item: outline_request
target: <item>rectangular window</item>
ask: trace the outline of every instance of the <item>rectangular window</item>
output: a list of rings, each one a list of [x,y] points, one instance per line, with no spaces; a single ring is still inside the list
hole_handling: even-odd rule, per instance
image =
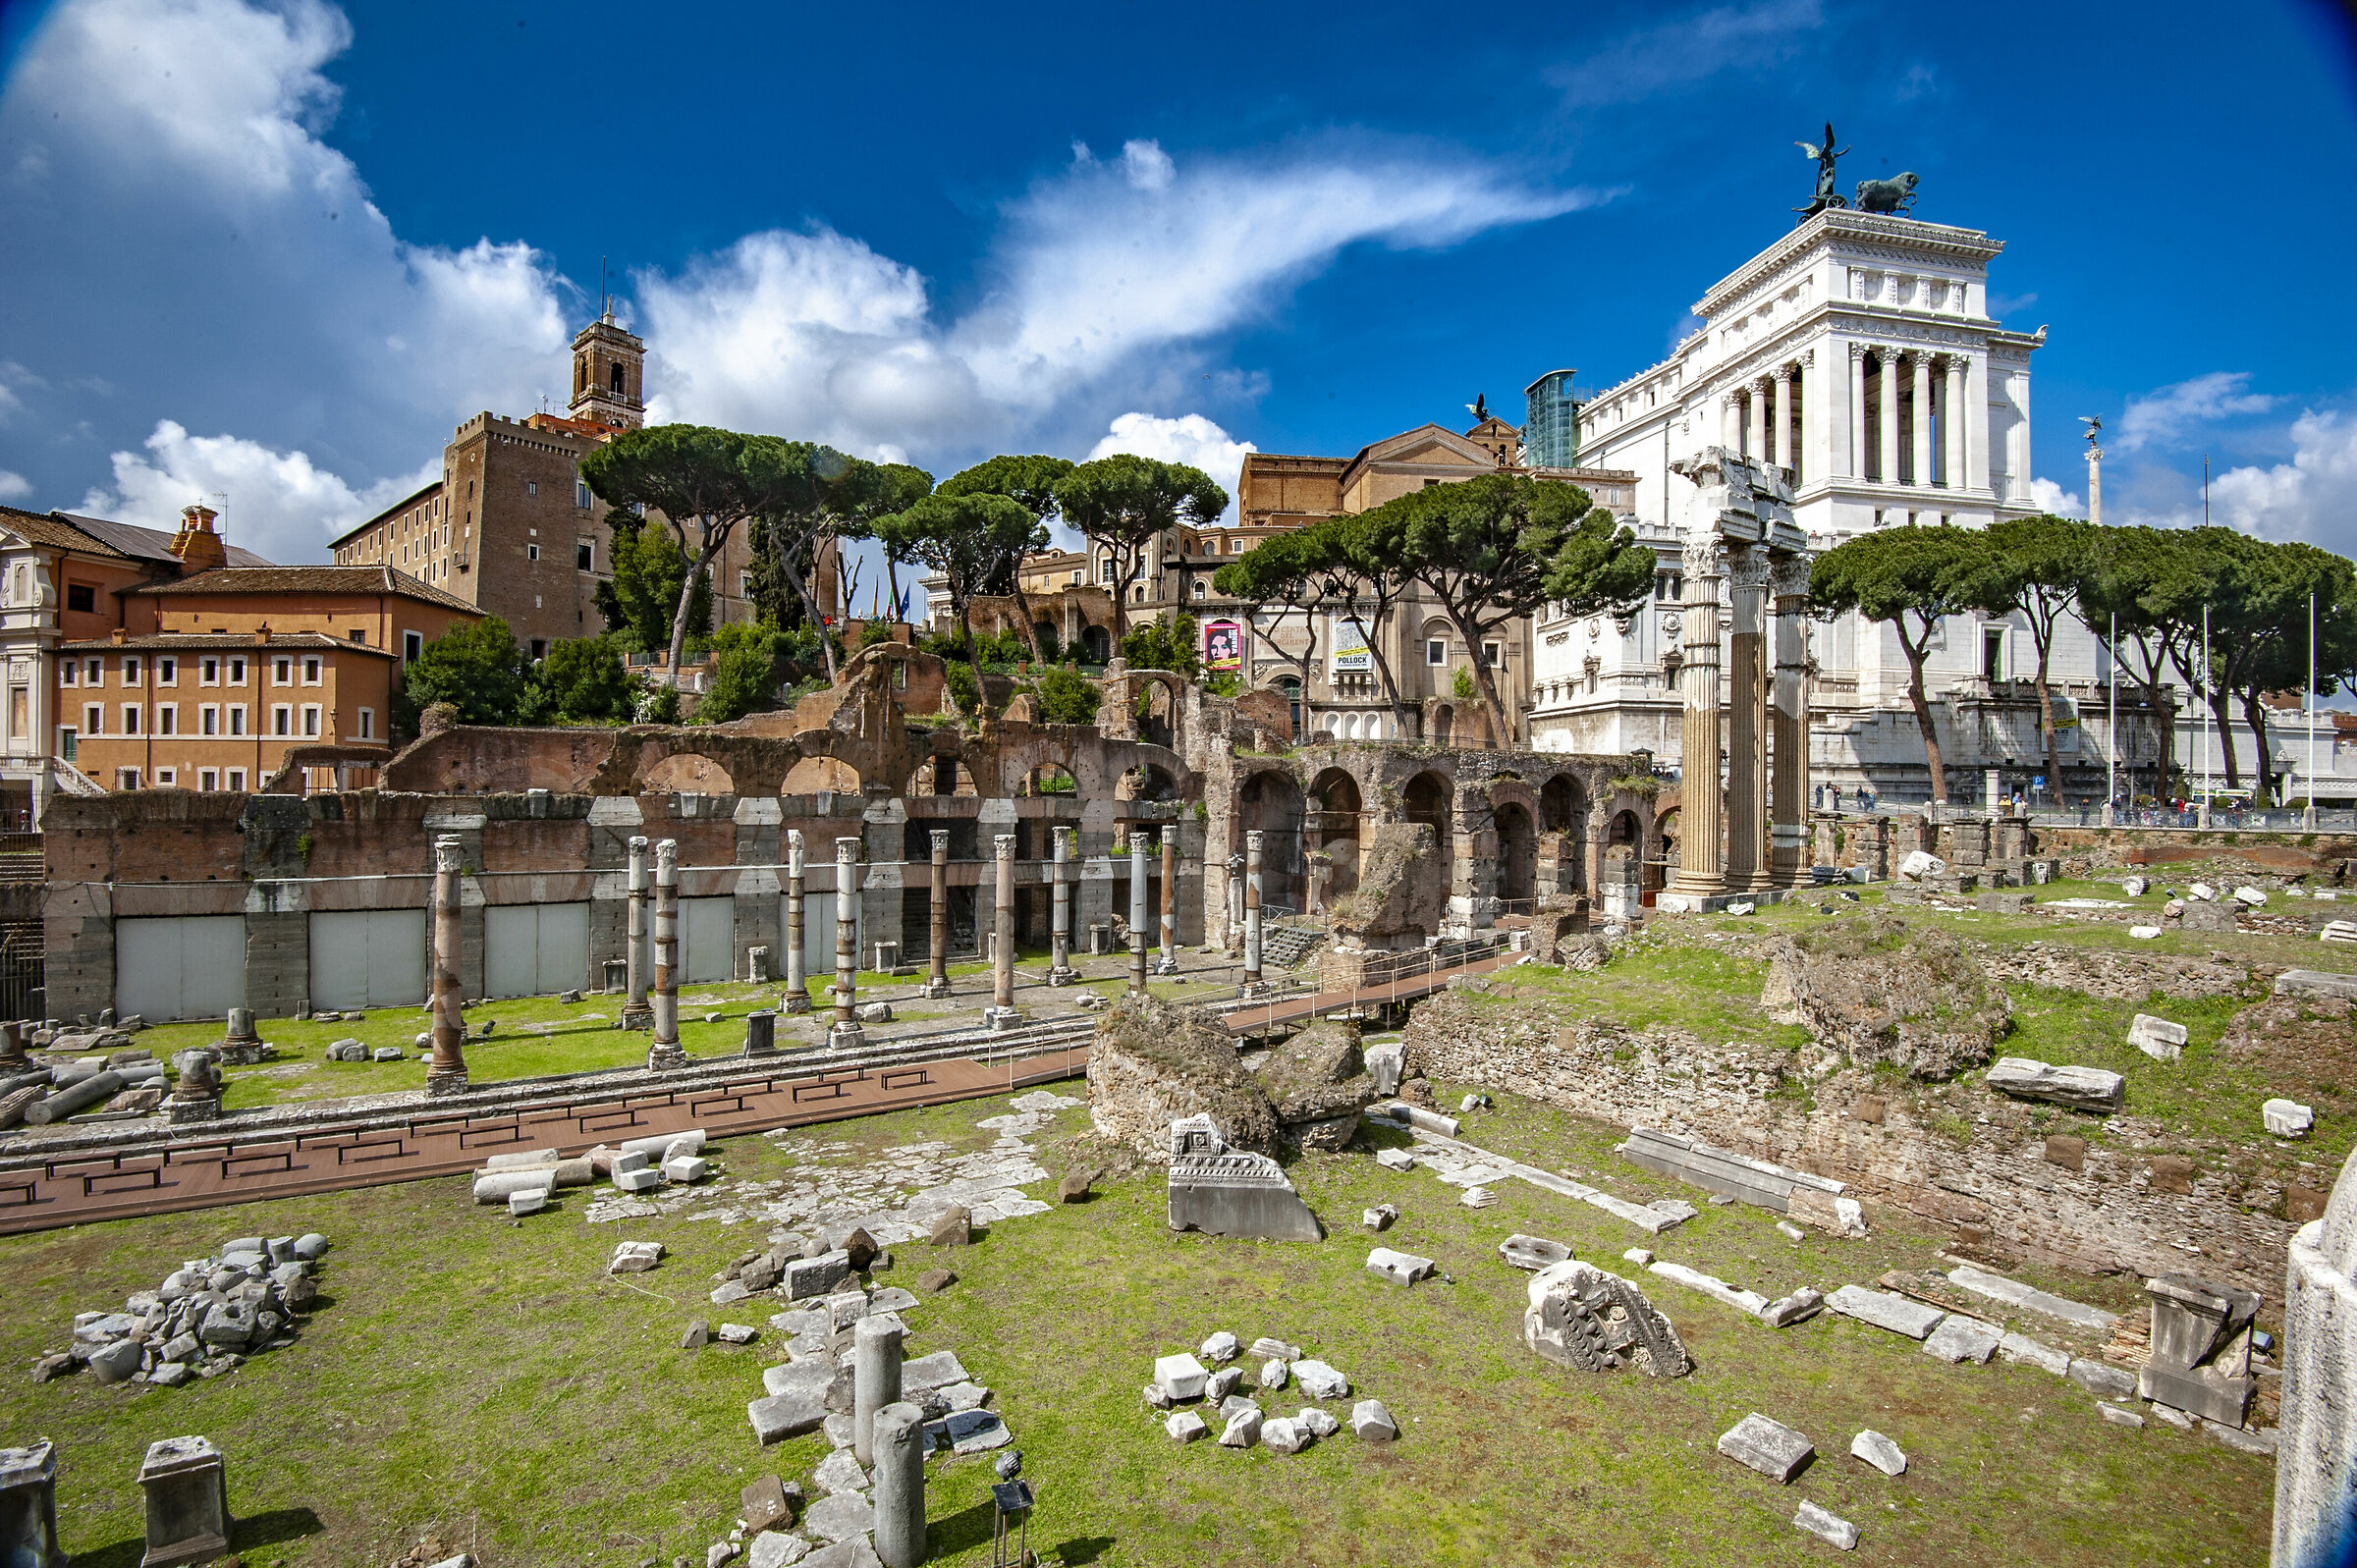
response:
[[[586,511],[592,509],[592,495],[586,484],[576,480],[576,504],[578,509]]]
[[[227,711],[229,733],[234,736],[244,736],[247,732],[247,709],[245,704],[229,705]]]
[[[1193,596],[1196,600],[1203,600],[1207,598],[1208,584],[1198,577],[1192,584]]]
[[[537,492],[537,486],[536,481],[527,481],[527,494],[536,498]]]
[[[173,656],[158,656],[155,669],[156,682],[160,686],[175,686],[177,682],[177,658]]]
[[[546,657],[548,645],[546,639],[538,638],[532,638],[529,645],[529,657],[536,662]]]
[[[2006,678],[2004,660],[2004,634],[2001,628],[1984,628],[1984,678],[1993,683]]]
[[[174,735],[178,733],[177,723],[177,705],[169,703],[158,704],[156,733],[163,735]]]
[[[290,705],[279,704],[272,707],[272,733],[277,736],[288,736],[294,734],[293,722],[293,710]]]
[[[536,562],[540,557],[540,546],[536,543],[527,544],[527,560]]]
[[[85,683],[92,687],[103,686],[103,661],[98,658],[90,658],[85,661],[84,670]]]
[[[206,686],[214,686],[220,684],[221,661],[216,657],[203,657],[199,664],[199,684]]]
[[[1112,583],[1115,579],[1115,564],[1112,558],[1108,556],[1100,561],[1100,581],[1104,583]]]
[[[247,771],[242,768],[234,768],[227,771],[227,788],[234,792],[243,792],[246,788]]]
[[[365,628],[356,628],[349,633],[350,640],[356,646],[367,646],[367,633]]]
[[[142,674],[142,662],[138,656],[124,656],[121,665],[122,684],[126,687],[135,687],[140,684]]]
[[[357,734],[360,739],[374,739],[373,708],[362,707],[357,710]]]
[[[11,689],[10,713],[11,721],[9,733],[12,737],[28,738],[29,723],[29,687],[14,685]]]
[[[1483,650],[1483,662],[1485,667],[1494,670],[1503,668],[1503,644],[1495,641],[1485,641],[1482,646]]]
[[[60,685],[73,686],[78,684],[80,669],[78,660],[69,659],[62,661],[60,669]]]
[[[142,709],[137,704],[125,704],[122,708],[122,727],[120,732],[126,735],[138,735],[141,731]]]
[[[61,727],[59,730],[59,754],[62,760],[71,763],[77,761],[79,732],[73,727]]]
[[[753,574],[749,571],[742,571],[740,575],[740,597],[748,600],[752,597],[753,589]]]
[[[85,705],[83,732],[90,735],[103,735],[103,707],[96,704]]]
[[[123,790],[137,790],[140,786],[140,771],[135,767],[126,767],[118,769],[118,787]]]
[[[322,709],[318,704],[305,704],[302,709],[302,733],[307,739],[320,737]]]
[[[1230,554],[1240,554],[1245,552],[1246,541],[1241,538],[1231,538],[1229,542]]]
[[[583,571],[594,571],[594,544],[588,541],[578,541],[576,545],[576,569]]]
[[[93,584],[70,583],[66,591],[66,607],[69,612],[80,613],[95,613],[95,590]]]
[[[305,656],[302,662],[302,683],[307,686],[316,686],[322,684],[323,661],[318,655]]]
[[[227,679],[229,685],[243,687],[247,682],[247,659],[243,656],[232,656],[227,663]]]
[[[291,658],[281,656],[274,659],[272,663],[272,683],[280,687],[293,684],[293,672],[294,664]]]
[[[1447,662],[1447,643],[1440,639],[1429,639],[1426,643],[1426,659],[1428,666],[1435,667],[1445,666]]]
[[[175,787],[177,784],[177,770],[173,768],[157,768],[155,775],[155,783],[158,787]]]
[[[205,791],[213,791],[219,788],[219,771],[214,769],[204,769],[199,771],[198,789]]]
[[[204,704],[199,707],[199,733],[208,736],[220,733],[219,716],[220,710],[217,704]]]
[[[414,630],[404,630],[403,635],[403,656],[405,663],[416,660],[422,653],[424,642],[422,634]]]

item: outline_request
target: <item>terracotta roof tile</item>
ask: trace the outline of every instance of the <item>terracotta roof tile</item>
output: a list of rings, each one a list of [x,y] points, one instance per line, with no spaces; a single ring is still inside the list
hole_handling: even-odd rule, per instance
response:
[[[245,594],[392,595],[477,615],[475,606],[389,567],[292,566],[259,568],[220,568],[174,581],[143,585],[129,591],[153,595]]]

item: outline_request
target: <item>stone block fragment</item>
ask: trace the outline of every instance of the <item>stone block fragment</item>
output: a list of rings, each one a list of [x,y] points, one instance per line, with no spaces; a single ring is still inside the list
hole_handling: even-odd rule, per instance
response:
[[[1222,1446],[1244,1448],[1252,1446],[1258,1439],[1263,1423],[1263,1415],[1256,1407],[1238,1411],[1227,1421],[1218,1440]]]
[[[762,1477],[740,1489],[740,1515],[748,1532],[758,1534],[791,1524],[792,1510],[781,1479],[772,1475]]]
[[[1365,1266],[1368,1271],[1389,1282],[1402,1286],[1410,1286],[1417,1280],[1431,1275],[1436,1267],[1433,1260],[1378,1246],[1370,1251]]]
[[[782,1531],[772,1531],[754,1536],[747,1552],[746,1561],[747,1568],[791,1568],[794,1564],[813,1560],[809,1543],[799,1535]],[[829,1547],[830,1552],[840,1552],[845,1548]]]
[[[727,1323],[722,1323],[717,1331],[717,1336],[722,1342],[734,1345],[744,1345],[752,1343],[757,1336],[757,1331],[749,1325]]]
[[[511,1216],[519,1217],[538,1212],[549,1206],[550,1193],[548,1188],[542,1187],[511,1193],[508,1198],[508,1209]]]
[[[1923,1341],[1922,1352],[1952,1364],[1985,1364],[1997,1351],[2002,1331],[1989,1325],[1950,1314]]]
[[[2016,1098],[2046,1101],[2087,1110],[2108,1112],[2119,1110],[2124,1101],[2124,1079],[2119,1073],[2098,1068],[2074,1065],[2057,1066],[2021,1057],[2002,1057],[1987,1071],[1985,1082],[1990,1089]]]
[[[1920,1341],[1926,1338],[1947,1315],[1940,1309],[1894,1294],[1875,1291],[1847,1283],[1830,1295],[1826,1303],[1836,1313]]]
[[[839,1249],[817,1257],[794,1260],[787,1265],[784,1275],[784,1290],[788,1300],[802,1300],[825,1296],[833,1292],[850,1273],[850,1254]]]
[[[665,1180],[673,1184],[691,1185],[703,1180],[708,1172],[707,1162],[699,1157],[685,1156],[667,1160],[662,1166],[662,1174]]]
[[[1303,1393],[1312,1399],[1331,1400],[1346,1398],[1350,1391],[1348,1380],[1335,1369],[1321,1360],[1310,1359],[1293,1361],[1291,1370]]]
[[[1286,1455],[1294,1454],[1310,1444],[1312,1434],[1289,1418],[1278,1417],[1265,1420],[1260,1428],[1260,1438],[1262,1445],[1277,1454]]]
[[[2102,1362],[2073,1357],[2068,1363],[2066,1374],[2071,1380],[2095,1395],[2115,1399],[2131,1397],[2136,1393],[2136,1378],[2124,1369]]]
[[[2269,1134],[2280,1138],[2304,1138],[2314,1125],[2314,1111],[2309,1106],[2278,1098],[2266,1101],[2261,1108],[2264,1125]]]
[[[2098,1407],[2101,1417],[2106,1423],[2140,1430],[2144,1425],[2144,1419],[2140,1414],[2110,1402],[2098,1401]]]
[[[1755,1412],[1750,1414],[1717,1439],[1717,1451],[1784,1485],[1814,1456],[1814,1446],[1802,1433]]]
[[[1216,1366],[1222,1366],[1236,1359],[1241,1349],[1236,1335],[1222,1329],[1205,1338],[1199,1349],[1202,1359]]]
[[[1158,1358],[1154,1364],[1154,1383],[1175,1401],[1193,1400],[1203,1396],[1209,1376],[1208,1372],[1192,1354],[1181,1353],[1177,1355]]]
[[[1379,1233],[1389,1228],[1398,1217],[1398,1210],[1389,1203],[1362,1211],[1362,1227]]]
[[[688,1325],[680,1341],[680,1349],[699,1349],[708,1344],[712,1338],[709,1326],[705,1320],[694,1320]]]
[[[624,1193],[639,1193],[653,1190],[663,1184],[663,1178],[658,1170],[644,1166],[629,1170],[618,1170],[613,1177],[613,1186]]]
[[[1274,1390],[1284,1389],[1290,1376],[1288,1362],[1273,1358],[1265,1361],[1259,1375],[1259,1385],[1264,1388]]]
[[[1812,1287],[1801,1288],[1762,1308],[1757,1316],[1768,1325],[1779,1328],[1787,1327],[1816,1316],[1824,1309],[1825,1296]]]
[[[1374,1399],[1361,1400],[1353,1406],[1350,1421],[1353,1435],[1366,1441],[1389,1442],[1398,1439],[1400,1429],[1382,1402]]]
[[[1255,1339],[1245,1352],[1247,1356],[1257,1359],[1276,1359],[1289,1362],[1301,1359],[1304,1353],[1300,1346],[1266,1336]]]
[[[1388,1169],[1403,1172],[1414,1168],[1416,1162],[1412,1154],[1406,1149],[1390,1148],[1378,1151],[1376,1158],[1378,1163]]]
[[[1234,1393],[1241,1381],[1244,1375],[1242,1368],[1231,1367],[1224,1368],[1211,1374],[1206,1382],[1205,1395],[1207,1400],[1216,1403]]]
[[[1500,1244],[1499,1251],[1504,1261],[1511,1267],[1533,1271],[1572,1259],[1571,1249],[1561,1243],[1549,1239],[1516,1233]]]
[[[1202,1417],[1193,1410],[1174,1412],[1164,1423],[1166,1433],[1174,1440],[1183,1444],[1200,1439],[1208,1433],[1208,1428]]]
[[[1859,1432],[1854,1437],[1849,1450],[1852,1456],[1865,1462],[1888,1476],[1895,1477],[1904,1473],[1907,1467],[1907,1456],[1895,1441],[1879,1432],[1870,1429]]]
[[[2056,1376],[2067,1376],[2071,1358],[2063,1351],[2014,1332],[2006,1332],[2000,1337],[1998,1355],[2006,1361],[2034,1366]]]
[[[1844,1551],[1854,1550],[1859,1541],[1859,1531],[1853,1523],[1833,1514],[1815,1503],[1803,1500],[1793,1519],[1794,1526]]]
[[[2189,1036],[2186,1026],[2145,1013],[2134,1014],[2126,1042],[2154,1059],[2174,1060],[2180,1057]]]
[[[936,1247],[959,1247],[969,1244],[971,1237],[970,1211],[962,1206],[956,1206],[944,1212],[934,1222],[929,1233],[930,1244]]]
[[[654,1241],[626,1241],[618,1244],[608,1271],[616,1274],[650,1271],[658,1266],[664,1255],[663,1243]]]

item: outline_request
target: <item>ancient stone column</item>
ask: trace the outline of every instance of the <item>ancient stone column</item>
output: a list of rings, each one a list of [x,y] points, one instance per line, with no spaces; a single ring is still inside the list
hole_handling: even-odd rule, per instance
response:
[[[1944,402],[1945,466],[1943,481],[1947,488],[1962,489],[1968,485],[1968,421],[1963,415],[1967,406],[1966,387],[1966,361],[1962,356],[1950,355],[1946,360],[1946,381]]]
[[[1129,867],[1129,905],[1128,928],[1131,977],[1129,990],[1135,995],[1145,995],[1147,968],[1146,958],[1148,907],[1147,885],[1147,835],[1141,827],[1132,824],[1128,832]]]
[[[2357,1155],[2344,1164],[2323,1217],[2298,1229],[2289,1247],[2282,1356],[2281,1409],[2276,1458],[2273,1563],[2278,1568],[2346,1562],[2357,1540],[2357,1490],[2350,1486],[2357,1469],[2357,1412],[2347,1394],[2357,1383]]]
[[[1775,887],[1791,887],[1805,879],[1810,779],[1807,659],[1804,624],[1808,609],[1809,565],[1806,558],[1794,556],[1772,566],[1775,675],[1771,718],[1772,742],[1770,880]]]
[[[1178,861],[1178,830],[1176,826],[1166,826],[1161,833],[1162,888],[1160,918],[1160,955],[1156,973],[1177,974],[1178,967],[1176,954],[1177,935]]]
[[[1051,986],[1064,986],[1074,976],[1069,962],[1070,946],[1071,892],[1068,878],[1071,848],[1070,828],[1057,827],[1051,829],[1053,892],[1053,959],[1048,979]]]
[[[679,1040],[678,993],[681,964],[678,849],[677,840],[667,838],[655,844],[653,933],[654,963],[652,1039],[647,1061],[649,1071],[685,1067],[687,1059]]]
[[[862,1465],[874,1465],[873,1430],[876,1413],[901,1400],[904,1329],[884,1314],[857,1320],[853,1331],[854,1455]]]
[[[812,1010],[812,1001],[807,991],[805,967],[805,924],[806,867],[804,838],[800,829],[788,832],[787,935],[787,957],[784,1007],[789,1014],[806,1014]]]
[[[1728,646],[1725,886],[1728,892],[1742,893],[1764,885],[1766,868],[1763,863],[1766,762],[1765,606],[1769,565],[1764,547],[1744,547],[1729,551],[1728,585],[1732,627]]]
[[[1773,374],[1773,410],[1774,428],[1770,459],[1778,467],[1789,470],[1794,466],[1791,432],[1791,400],[1793,368],[1788,364],[1779,366]]]
[[[855,837],[838,837],[836,841],[836,980],[834,1021],[830,1034],[830,1047],[856,1046],[864,1037],[855,1017],[857,958],[856,923],[860,893],[857,860],[862,840]]]
[[[1876,351],[1879,376],[1878,471],[1873,477],[1880,483],[1893,485],[1899,483],[1899,395],[1900,359],[1896,351],[1885,349]]]
[[[1911,398],[1913,408],[1911,427],[1912,462],[1911,483],[1916,486],[1929,486],[1932,481],[1933,458],[1933,418],[1931,357],[1920,351],[1912,355],[1912,379]]]
[[[463,1048],[465,1029],[463,1007],[461,892],[462,841],[457,835],[441,835],[434,841],[436,871],[432,903],[431,1055],[426,1082],[429,1096],[464,1092],[468,1082]]]
[[[1247,988],[1257,987],[1262,979],[1263,832],[1253,829],[1245,834],[1244,921],[1243,980]]]
[[[1866,434],[1865,370],[1866,347],[1862,344],[1853,342],[1848,345],[1848,375],[1846,390],[1848,437],[1846,465],[1839,471],[1850,477],[1865,478],[1869,467],[1865,446]]]
[[[993,836],[996,860],[993,972],[993,1004],[988,1014],[992,1027],[1010,1027],[1021,1019],[1014,1004],[1014,954],[1015,946],[1014,879],[1016,838],[1013,835]]]
[[[1684,554],[1684,595],[1681,612],[1685,658],[1678,684],[1683,698],[1679,864],[1671,889],[1683,899],[1722,894],[1722,827],[1719,588],[1727,568],[1724,545],[1716,532],[1687,538]]]
[[[648,933],[649,840],[643,836],[634,836],[629,840],[627,879],[627,993],[620,1027],[630,1029],[651,1028],[652,1014],[647,998],[647,943]]]
[[[1228,861],[1229,882],[1227,907],[1227,945],[1230,956],[1240,956],[1245,907],[1244,886],[1245,856],[1232,853]]]
[[[875,1456],[873,1471],[874,1548],[885,1568],[916,1568],[928,1555],[923,1458],[923,1411],[913,1403],[898,1402],[879,1409],[874,1419],[872,1444]]]
[[[1748,416],[1744,456],[1753,463],[1764,466],[1769,462],[1768,398],[1766,382],[1756,380],[1747,385]]]
[[[947,950],[949,940],[948,881],[947,877],[950,835],[946,830],[931,830],[930,835],[930,858],[931,880],[929,915],[930,963],[925,995],[929,998],[947,998],[953,993],[947,971]]]

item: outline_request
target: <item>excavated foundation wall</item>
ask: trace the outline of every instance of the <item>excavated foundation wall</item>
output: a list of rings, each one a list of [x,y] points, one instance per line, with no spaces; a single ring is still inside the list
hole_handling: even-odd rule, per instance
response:
[[[1716,1049],[1679,1030],[1633,1031],[1611,1023],[1548,1021],[1528,1004],[1449,992],[1416,1006],[1405,1033],[1407,1070],[1433,1079],[1511,1092],[1617,1126],[1662,1127],[1850,1184],[1860,1197],[1955,1229],[1967,1241],[2056,1266],[2149,1274],[2181,1270],[2222,1278],[2280,1300],[2287,1243],[2306,1212],[2331,1184],[2331,1170],[2254,1150],[2194,1161],[2103,1139],[2090,1117],[2051,1116],[2052,1140],[2026,1106],[1963,1083],[1893,1092],[1889,1082],[1850,1068],[1804,1086],[1788,1054]]]

